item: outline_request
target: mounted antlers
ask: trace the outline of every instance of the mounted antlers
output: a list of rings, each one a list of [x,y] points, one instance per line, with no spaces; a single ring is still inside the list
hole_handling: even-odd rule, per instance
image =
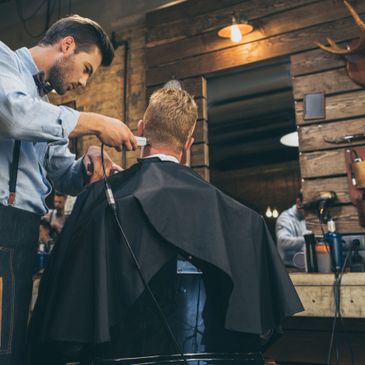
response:
[[[353,17],[356,23],[360,28],[362,32],[359,41],[354,45],[347,46],[347,48],[342,48],[337,45],[335,41],[328,37],[327,40],[330,46],[325,46],[319,42],[315,42],[319,47],[325,51],[335,54],[340,55],[348,55],[352,54],[357,53],[365,47],[365,24],[351,5],[345,0],[344,3]]]
[[[351,42],[346,48],[339,47],[334,40],[330,38],[326,38],[330,46],[325,46],[319,42],[315,42],[321,49],[325,51],[333,54],[345,56],[347,60],[346,66],[347,72],[349,76],[353,81],[362,86],[365,86],[365,59],[364,55],[365,45],[365,23],[361,19],[358,14],[350,4],[345,0],[344,3],[348,9],[354,19],[356,23],[361,29],[361,34],[359,40],[355,42]]]

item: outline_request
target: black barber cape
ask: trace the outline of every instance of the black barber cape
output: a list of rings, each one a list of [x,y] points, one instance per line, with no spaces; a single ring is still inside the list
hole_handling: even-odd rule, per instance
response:
[[[119,218],[148,281],[178,252],[196,259],[214,269],[219,275],[211,285],[216,286],[216,292],[227,296],[225,323],[226,329],[248,333],[259,334],[281,325],[282,319],[304,310],[279,255],[262,217],[250,209],[232,199],[204,180],[191,169],[172,162],[152,158],[142,160],[131,168],[115,175],[109,179],[117,203]],[[121,236],[114,218],[106,202],[104,181],[90,185],[79,197],[72,213],[65,226],[42,279],[39,295],[31,325],[31,337],[41,342],[54,341],[71,341],[94,344],[110,341],[110,329],[122,319],[123,311],[132,305],[144,290],[143,286]]]

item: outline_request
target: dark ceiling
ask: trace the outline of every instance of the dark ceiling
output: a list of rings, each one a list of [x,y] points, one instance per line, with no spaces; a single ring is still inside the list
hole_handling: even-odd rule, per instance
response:
[[[208,78],[208,109],[210,164],[211,168],[219,170],[226,170],[266,164],[283,162],[298,159],[298,149],[280,144],[280,137],[295,130],[295,117],[289,59],[285,58],[262,63],[242,69],[218,74]]]

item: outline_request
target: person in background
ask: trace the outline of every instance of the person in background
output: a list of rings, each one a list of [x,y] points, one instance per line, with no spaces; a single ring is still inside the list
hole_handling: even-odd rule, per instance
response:
[[[58,236],[61,232],[66,219],[65,210],[64,212],[65,204],[67,199],[67,195],[57,192],[56,191],[53,201],[54,207],[55,208],[50,210],[47,214],[43,216],[43,219],[47,221],[50,225],[52,229],[56,236]]]
[[[277,247],[281,258],[286,266],[293,266],[304,270],[304,246],[305,244],[304,235],[307,229],[304,217],[304,210],[302,207],[302,193],[299,193],[296,200],[296,204],[281,213],[276,222],[276,227]]]
[[[50,250],[52,243],[51,231],[52,231],[51,227],[48,221],[43,219],[42,219],[40,223],[39,232],[39,244],[44,244],[47,249]]]

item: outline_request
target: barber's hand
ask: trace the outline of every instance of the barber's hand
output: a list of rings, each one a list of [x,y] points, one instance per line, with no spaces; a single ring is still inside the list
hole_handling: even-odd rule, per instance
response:
[[[137,146],[137,141],[130,129],[122,122],[120,120],[96,113],[84,112],[80,112],[80,115],[76,125],[69,135],[70,138],[88,135],[95,135],[107,146],[113,147],[119,151],[121,151],[123,144],[127,150],[135,150]]]
[[[94,146],[90,146],[87,152],[84,156],[83,161],[84,166],[88,176],[90,176],[89,183],[92,183],[99,180],[103,178],[104,175],[102,165],[101,155],[101,151],[100,147]],[[113,162],[108,154],[104,150],[104,164],[107,177],[108,176],[113,174],[116,172],[124,170],[118,165]]]
[[[135,150],[137,146],[137,142],[135,137],[128,127],[124,123],[117,119],[105,116],[104,117],[104,122],[102,127],[97,136],[105,145],[113,147],[120,152],[123,144],[127,150]]]

